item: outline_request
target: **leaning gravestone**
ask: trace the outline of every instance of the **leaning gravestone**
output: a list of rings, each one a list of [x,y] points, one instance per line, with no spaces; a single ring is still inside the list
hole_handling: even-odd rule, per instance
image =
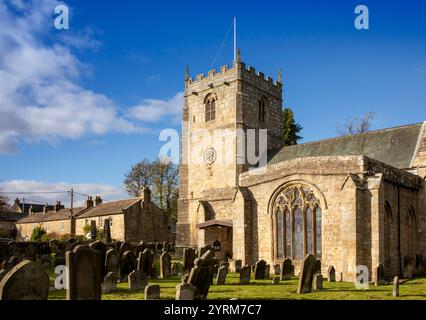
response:
[[[132,271],[137,270],[137,260],[135,254],[131,251],[126,251],[122,256],[120,263],[120,276],[123,282],[127,277]]]
[[[395,276],[393,282],[393,297],[399,297],[399,277],[397,276]]]
[[[176,286],[176,295],[175,299],[178,300],[194,300],[195,298],[196,287],[194,285],[184,282],[186,283],[181,283]]]
[[[100,258],[102,263],[101,268],[101,278],[103,281],[103,279],[106,274],[105,264],[106,260],[106,256],[107,248],[105,244],[102,241],[98,240],[94,242],[93,242],[89,245],[91,248],[100,252]]]
[[[128,282],[129,290],[132,291],[142,291],[144,290],[148,283],[148,279],[147,275],[140,270],[135,270],[129,274],[128,277]]]
[[[216,285],[224,285],[226,280],[226,277],[228,272],[228,268],[225,266],[221,266],[223,267],[219,267],[217,274],[216,283]]]
[[[48,297],[49,285],[50,280],[48,274],[35,262],[29,260],[25,260],[12,268],[3,278],[0,282],[0,300],[47,300]]]
[[[323,290],[323,277],[320,273],[316,273],[314,276],[313,281],[313,289],[316,290]]]
[[[254,279],[257,280],[263,280],[265,276],[266,262],[265,260],[261,260],[257,262],[256,263],[254,267]]]
[[[269,279],[270,277],[270,266],[268,263],[265,268],[264,277],[264,279]]]
[[[66,264],[68,271],[68,279],[67,300],[101,300],[101,267],[102,263],[100,257],[100,252],[91,248],[90,246],[84,245],[78,245],[73,250],[66,253]]]
[[[106,276],[104,277],[102,285],[102,293],[106,294],[108,293],[115,292],[117,289],[117,278],[115,273],[113,272],[108,272]]]
[[[144,294],[144,298],[145,300],[149,300],[160,299],[160,286],[157,284],[150,284],[145,287]]]
[[[96,222],[95,220],[91,220],[90,229],[90,236],[91,240],[96,240],[97,233]]]
[[[281,268],[280,269],[280,264],[274,264],[274,275],[279,276],[280,276],[280,272]]]
[[[314,274],[321,273],[321,260],[317,258],[315,261],[314,270]]]
[[[110,222],[110,218],[104,220],[103,237],[103,238],[106,243],[110,243],[112,241],[111,236]]]
[[[335,282],[336,280],[336,274],[334,266],[329,266],[328,270],[327,271],[327,276],[328,282]]]
[[[184,267],[183,265],[184,271],[185,272],[190,272],[190,271],[194,265],[194,260],[196,255],[195,253],[195,249],[193,248],[184,248],[183,253],[183,259]]]
[[[188,279],[188,282],[196,287],[195,296],[194,298],[198,300],[202,300],[207,298],[208,292],[212,281],[213,273],[213,268],[215,261],[213,258],[214,254],[212,250],[207,250],[200,258],[195,259],[195,265],[192,269]]]
[[[161,254],[160,259],[160,278],[166,278],[171,276],[171,255],[167,252],[165,251]]]
[[[155,255],[153,251],[148,249],[145,249],[141,252],[139,252],[138,263],[138,265],[137,270],[141,270],[149,276],[153,275],[152,274],[153,266]]]
[[[242,265],[242,260],[234,260],[234,259],[230,261],[229,271],[231,272],[238,273],[240,272]]]
[[[118,268],[119,264],[119,253],[114,249],[110,249],[108,250],[107,250],[105,258],[105,273],[107,274],[110,272],[117,273]]]
[[[204,255],[207,251],[211,250],[213,253],[214,251],[211,245],[206,245],[199,248],[198,253],[198,258],[199,258]]]
[[[293,270],[293,267],[291,259],[287,258],[280,264],[280,279],[281,281],[285,280],[289,280],[291,278]]]
[[[249,266],[243,266],[245,267],[241,267],[240,272],[239,284],[242,285],[247,285],[250,283],[251,267]]]
[[[382,285],[386,284],[384,269],[383,264],[379,264],[376,269],[375,277],[374,282],[376,286],[378,285]]]
[[[312,291],[313,273],[314,273],[315,257],[311,254],[307,254],[302,263],[301,268],[298,285],[297,293],[300,294],[308,293]]]

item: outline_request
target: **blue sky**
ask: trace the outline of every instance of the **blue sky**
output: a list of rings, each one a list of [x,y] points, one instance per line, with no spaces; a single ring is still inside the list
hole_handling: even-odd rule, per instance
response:
[[[426,121],[426,1],[421,1],[202,1],[131,1],[71,0],[63,2],[52,0],[0,0],[0,85],[7,84],[0,92],[0,178],[3,190],[60,190],[71,185],[88,193],[104,192],[106,197],[115,198],[124,196],[122,189],[123,176],[132,164],[146,157],[154,160],[163,142],[158,142],[158,133],[165,128],[180,129],[179,113],[185,66],[189,64],[191,76],[210,70],[221,45],[231,26],[233,16],[237,17],[238,43],[243,61],[275,79],[281,67],[284,81],[283,106],[293,108],[298,122],[303,126],[303,141],[311,141],[335,136],[348,117],[374,112],[373,129]],[[53,26],[55,5],[66,2],[71,11],[69,30],[56,30]],[[370,30],[356,30],[354,26],[354,8],[361,3],[369,7]],[[233,63],[232,34],[230,34],[213,67]]]

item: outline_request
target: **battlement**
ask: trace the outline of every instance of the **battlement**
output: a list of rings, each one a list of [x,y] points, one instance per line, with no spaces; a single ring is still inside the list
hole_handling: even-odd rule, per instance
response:
[[[203,73],[196,75],[196,78],[194,79],[190,76],[187,80],[190,85],[209,80],[213,80],[219,77],[224,75],[228,75],[229,71],[234,69],[234,67],[230,68],[229,67],[228,65],[225,65],[221,67],[219,73],[216,68],[209,71],[208,71],[207,75]]]
[[[269,76],[265,78],[265,74],[263,72],[259,71],[257,71],[257,73],[255,68],[251,66],[245,67],[245,65],[246,64],[242,63],[244,71],[248,73],[251,77],[256,78],[260,80],[263,80],[274,86],[281,89],[282,83],[277,80],[278,81],[275,81]]]

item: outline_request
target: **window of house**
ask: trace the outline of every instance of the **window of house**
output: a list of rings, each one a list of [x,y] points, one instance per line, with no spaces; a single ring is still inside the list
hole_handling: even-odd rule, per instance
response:
[[[205,100],[205,121],[207,122],[215,120],[215,114],[216,114],[215,110],[216,100],[214,96],[214,95],[211,94],[207,96]]]
[[[301,185],[293,185],[282,190],[278,195],[273,205],[273,210],[274,214],[273,218],[274,232],[274,248],[275,258],[279,259],[286,257],[297,260],[303,259],[306,254],[310,253],[320,258],[322,253],[322,212],[319,200],[315,194],[309,187]]]

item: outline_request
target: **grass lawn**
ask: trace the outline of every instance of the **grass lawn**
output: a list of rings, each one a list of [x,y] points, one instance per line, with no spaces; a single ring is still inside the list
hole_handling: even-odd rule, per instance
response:
[[[392,285],[388,285],[378,286],[370,285],[369,290],[357,290],[353,283],[343,282],[338,282],[332,283],[324,282],[324,290],[300,295],[296,294],[298,279],[296,278],[286,281],[281,281],[279,285],[271,285],[272,280],[251,280],[250,285],[239,286],[239,274],[233,273],[229,273],[226,280],[226,285],[217,286],[212,284],[209,291],[208,299],[223,299],[228,300],[232,298],[245,299],[301,299],[324,300],[387,300],[426,299],[426,278],[417,278],[406,282],[400,285],[400,298],[392,298]],[[118,283],[118,292],[102,295],[102,300],[135,300],[144,299],[144,292],[139,292],[133,293],[128,290],[127,283]],[[180,277],[172,277],[167,279],[162,279],[150,280],[149,283],[158,283],[161,288],[161,299],[175,299],[176,286],[180,281]],[[65,290],[54,290],[49,292],[49,299],[65,299]]]

